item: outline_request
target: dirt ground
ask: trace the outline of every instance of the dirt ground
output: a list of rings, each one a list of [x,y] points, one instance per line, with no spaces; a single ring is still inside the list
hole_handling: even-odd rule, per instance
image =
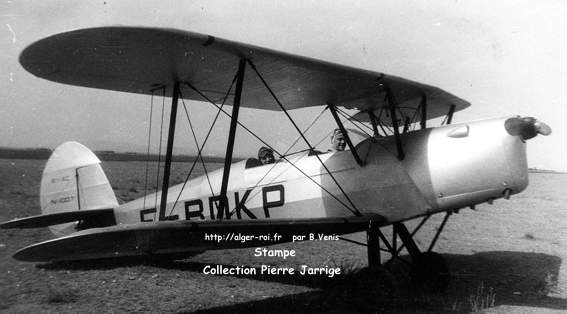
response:
[[[279,245],[275,247],[295,249],[298,255],[290,259],[253,257],[253,249],[244,249],[207,252],[182,261],[130,260],[104,260],[59,264],[41,264],[18,262],[10,256],[20,248],[52,237],[47,229],[17,230],[0,230],[0,311],[12,313],[49,312],[189,312],[216,313],[313,312],[350,313],[385,312],[408,313],[469,312],[477,310],[499,313],[516,312],[520,313],[567,312],[567,267],[562,262],[567,253],[567,174],[531,173],[529,189],[509,200],[498,200],[494,204],[478,206],[476,211],[465,209],[452,216],[435,248],[447,261],[450,271],[450,283],[447,293],[429,293],[410,284],[408,271],[400,265],[372,274],[361,271],[366,265],[366,248],[343,241],[309,242]],[[40,213],[38,196],[41,173],[45,161],[29,160],[0,160],[0,221]],[[216,276],[202,274],[203,267],[211,264],[258,267],[263,264],[286,266],[311,265],[340,267],[345,274],[334,278],[315,276],[243,276]],[[103,166],[120,201],[127,201],[144,195],[144,162],[104,162]],[[425,248],[443,217],[438,214],[417,235],[418,242]],[[183,180],[190,164],[174,164],[175,182]],[[366,235],[358,233],[346,237],[363,241]]]

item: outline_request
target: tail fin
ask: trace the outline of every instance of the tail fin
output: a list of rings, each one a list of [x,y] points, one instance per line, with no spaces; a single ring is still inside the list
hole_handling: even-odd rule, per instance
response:
[[[78,142],[66,142],[57,147],[49,159],[43,172],[40,191],[40,201],[42,214],[51,214],[81,210],[88,210],[117,207],[118,203],[109,182],[100,165],[100,161],[93,152]],[[78,222],[50,226],[51,231],[57,236],[62,236],[79,230]]]

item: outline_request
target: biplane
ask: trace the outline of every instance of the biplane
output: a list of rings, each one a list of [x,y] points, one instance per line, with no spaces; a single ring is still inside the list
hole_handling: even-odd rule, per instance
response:
[[[33,228],[49,226],[57,238],[29,246],[15,253],[14,258],[25,261],[44,262],[139,256],[185,257],[208,250],[263,246],[285,242],[313,233],[337,235],[366,231],[369,265],[374,266],[382,264],[381,251],[399,259],[401,249],[406,248],[417,277],[425,280],[441,277],[446,270],[443,258],[432,250],[450,215],[460,209],[521,193],[528,184],[526,141],[539,134],[548,135],[552,131],[546,124],[531,117],[510,116],[452,125],[453,114],[470,106],[468,102],[439,88],[382,73],[354,68],[181,30],[137,27],[100,27],[62,33],[34,42],[21,53],[20,64],[33,75],[55,82],[86,87],[171,98],[171,104],[161,191],[120,205],[96,155],[79,143],[67,142],[55,149],[44,169],[40,191],[41,215],[13,220],[2,224],[1,228]],[[217,114],[231,117],[223,167],[170,187],[170,175],[178,106],[185,99],[205,102],[216,108]],[[309,152],[292,155],[279,151],[239,120],[239,112],[242,107],[273,111],[286,116]],[[341,151],[321,152],[310,142],[288,111],[318,105],[331,115],[344,136],[348,149]],[[247,132],[276,154],[278,161],[272,164],[260,165],[253,159],[232,162],[237,127]],[[420,249],[412,237],[431,216],[443,212],[444,218],[428,248]],[[355,125],[367,135],[356,144],[345,127],[346,122]],[[422,219],[413,231],[407,230],[406,220]],[[381,228],[393,226],[393,239],[386,238]],[[444,119],[440,127],[427,127],[428,120]],[[207,143],[205,139],[198,148],[198,159]],[[219,235],[223,241],[210,241],[208,235]]]

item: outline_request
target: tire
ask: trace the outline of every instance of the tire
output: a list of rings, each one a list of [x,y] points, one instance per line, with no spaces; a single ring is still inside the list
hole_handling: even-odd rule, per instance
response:
[[[359,270],[351,279],[351,281],[348,285],[352,299],[358,303],[355,307],[363,307],[363,312],[381,310],[391,309],[399,296],[399,291],[396,280],[392,274],[388,270],[380,266],[375,267],[367,267]]]

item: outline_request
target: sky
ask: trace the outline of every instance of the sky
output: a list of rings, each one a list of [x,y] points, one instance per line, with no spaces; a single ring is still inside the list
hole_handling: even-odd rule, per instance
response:
[[[0,147],[54,147],[66,141],[75,140],[94,150],[147,151],[150,100],[147,96],[64,85],[37,78],[25,71],[18,62],[19,53],[31,43],[48,36],[75,29],[113,25],[165,27],[191,31],[346,65],[394,75],[441,88],[470,102],[472,107],[455,114],[454,123],[510,115],[533,116],[551,126],[554,133],[548,137],[539,136],[528,143],[529,166],[567,172],[566,124],[562,122],[567,115],[566,98],[561,92],[567,81],[567,2],[561,1],[389,1],[112,1],[50,1],[3,1],[0,6]],[[298,135],[280,112],[241,109],[240,120],[280,150],[285,151]],[[186,101],[197,136],[201,142],[215,116],[214,108],[204,103]],[[194,153],[196,148],[183,111],[178,114],[175,153]],[[224,155],[229,120],[222,117],[204,151],[208,155]],[[326,134],[335,126],[326,112],[308,134],[308,138],[323,150],[330,145]],[[239,129],[235,149],[235,156],[253,156],[261,144]],[[308,108],[292,112],[300,126],[306,127],[323,108]],[[154,113],[151,151],[156,152],[159,145],[159,116]]]

